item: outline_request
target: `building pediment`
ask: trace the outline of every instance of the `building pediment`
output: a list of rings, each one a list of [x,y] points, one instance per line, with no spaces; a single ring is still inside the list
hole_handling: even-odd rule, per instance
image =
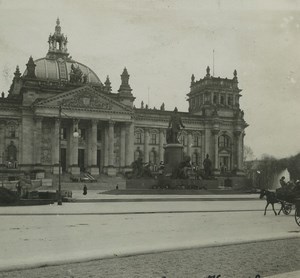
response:
[[[34,103],[33,107],[40,108],[44,107],[47,108],[52,108],[61,106],[61,107],[70,109],[75,110],[80,110],[93,111],[97,110],[102,111],[110,111],[128,113],[132,113],[132,109],[124,104],[118,102],[114,99],[105,93],[100,92],[96,90],[90,86],[86,86],[79,88],[44,99]]]

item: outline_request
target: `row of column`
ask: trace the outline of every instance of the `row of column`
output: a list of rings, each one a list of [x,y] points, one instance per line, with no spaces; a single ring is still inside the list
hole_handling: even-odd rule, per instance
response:
[[[204,152],[203,153],[204,156],[207,154],[212,154],[211,157],[212,158],[214,163],[213,162],[214,169],[219,169],[219,130],[213,130],[215,129],[211,130],[211,134],[206,129],[205,131],[203,135],[204,135],[203,148]],[[234,142],[232,151],[231,155],[233,165],[236,165],[239,170],[243,169],[243,147],[244,133],[240,131],[235,131],[234,134],[234,139],[233,137]],[[204,157],[201,159],[204,160]]]
[[[129,122],[127,123],[122,123],[120,127],[120,166],[123,167],[130,166],[134,158],[134,124]],[[101,149],[102,151],[102,165],[105,167],[114,167],[115,163],[115,148],[114,144],[115,140],[115,121],[108,121],[103,126],[104,134],[103,132]],[[211,136],[206,129],[202,134],[202,162],[206,154],[211,152],[212,149],[213,153],[214,168],[219,169],[219,150],[218,146],[219,130],[212,130]],[[88,138],[87,150],[88,152],[88,165],[96,167],[97,163],[97,140],[98,120],[92,120]],[[35,164],[40,164],[41,158],[42,124],[42,118],[35,118],[34,143],[34,160]],[[243,140],[244,134],[240,131],[234,132],[235,144],[234,156],[236,160],[232,162],[237,165],[238,169],[242,169],[243,155]],[[54,131],[52,139],[52,144],[53,148],[52,155],[52,163],[59,165],[59,152],[58,148],[59,138],[59,119],[56,119],[54,125]],[[71,133],[69,137],[70,158],[69,156],[70,167],[78,164],[78,138],[73,137]],[[164,130],[159,130],[159,157],[160,161],[164,161],[164,148],[163,148],[165,140],[164,135]],[[145,128],[144,153],[144,160],[145,162],[149,161],[149,130]],[[192,134],[188,134],[187,141],[187,153],[190,157],[192,154],[192,147],[193,141]],[[71,131],[78,130],[78,120],[73,120]],[[0,125],[0,136],[3,130]],[[212,142],[214,146],[210,146]],[[0,148],[4,145],[0,144]]]
[[[159,132],[159,161],[164,161],[164,144],[166,143],[165,136],[165,129],[160,129]],[[150,138],[149,129],[145,128],[144,131],[144,161],[147,162],[149,161],[149,140]],[[193,147],[192,149],[193,143],[193,139],[192,134],[189,133],[187,136],[187,155],[191,157],[193,152]],[[200,136],[200,140],[203,142],[204,139],[203,134]]]
[[[3,156],[4,156],[5,148],[4,150],[5,142],[4,144],[5,140],[4,138],[5,136],[5,126],[4,122],[1,122],[0,120],[0,165],[2,165],[4,163],[5,159]]]
[[[113,121],[109,121],[107,122],[102,122],[102,138],[101,142],[102,160],[101,164],[105,167],[114,167],[115,163],[115,122]],[[132,122],[120,124],[121,131],[120,142],[120,167],[130,166],[133,161],[133,156],[134,150],[133,146],[134,138],[134,128]],[[98,125],[99,121],[95,120],[91,120],[91,125],[87,132],[88,132],[86,148],[88,160],[87,163],[90,167],[97,167],[97,139]],[[69,155],[69,166],[78,166],[78,156],[79,138],[73,136],[73,131],[75,130],[79,131],[78,120],[73,120],[72,124],[69,130],[69,139],[68,143]],[[40,164],[41,158],[41,150],[42,118],[36,118],[35,122],[34,137],[34,158],[35,164]],[[52,165],[59,165],[59,130],[60,126],[59,119],[56,119],[54,123],[54,129],[52,139]]]
[[[122,123],[120,127],[120,167],[129,167],[133,161],[134,149],[134,127],[132,122],[128,122],[126,123]],[[114,146],[115,138],[115,122],[110,120],[104,128],[104,132],[102,136],[103,148],[103,167],[114,167],[115,163],[114,158],[115,160],[115,144]]]
[[[145,162],[149,162],[149,143],[150,135],[149,130],[150,129],[146,128],[144,130],[144,156],[143,161]],[[164,144],[166,143],[164,131],[166,130],[164,129],[160,129],[159,132],[159,161],[164,161]]]

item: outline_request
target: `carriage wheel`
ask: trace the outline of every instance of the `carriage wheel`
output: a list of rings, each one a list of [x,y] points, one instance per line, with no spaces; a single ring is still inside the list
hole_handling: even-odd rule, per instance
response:
[[[291,213],[292,209],[292,205],[290,204],[285,204],[283,207],[283,212],[285,215],[289,215]]]
[[[298,226],[300,226],[300,208],[296,208],[295,213],[295,220]]]

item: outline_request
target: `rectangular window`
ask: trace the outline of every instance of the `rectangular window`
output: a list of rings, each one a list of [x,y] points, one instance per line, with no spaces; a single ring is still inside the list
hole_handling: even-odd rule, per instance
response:
[[[225,99],[224,95],[221,95],[220,100],[220,104],[224,105],[225,103]]]
[[[209,103],[210,101],[210,96],[207,92],[205,95],[205,104]]]
[[[97,141],[101,141],[101,130],[99,129],[97,129]]]
[[[86,130],[84,129],[79,129],[79,138],[82,138],[80,139],[85,140],[86,138]]]
[[[228,98],[228,105],[231,106],[232,106],[233,102],[233,98],[232,95],[229,95]]]
[[[214,94],[213,97],[213,103],[216,104],[217,104],[217,94]]]
[[[15,126],[11,125],[9,128],[9,137],[14,138],[16,137],[16,133]]]
[[[157,134],[156,133],[152,133],[151,136],[151,144],[157,144]]]
[[[142,134],[139,132],[140,133],[136,133],[135,136],[135,144],[142,144]]]
[[[194,136],[194,146],[197,147],[199,146],[199,143],[200,139],[199,141],[199,136]]]
[[[61,138],[62,140],[66,140],[67,138],[67,129],[65,128],[61,128]]]

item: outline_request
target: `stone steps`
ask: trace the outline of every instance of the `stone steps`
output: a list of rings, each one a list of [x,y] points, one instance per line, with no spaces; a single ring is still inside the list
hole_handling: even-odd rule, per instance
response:
[[[66,182],[62,181],[61,184],[61,189],[64,190],[82,190],[84,185],[86,185],[89,191],[90,190],[109,190],[116,189],[116,185],[120,189],[125,189],[126,187],[126,182],[124,178],[120,177],[101,177],[95,182]],[[42,186],[36,189],[39,190],[57,190],[58,186],[58,181],[54,180],[56,181],[53,181],[52,186]]]

